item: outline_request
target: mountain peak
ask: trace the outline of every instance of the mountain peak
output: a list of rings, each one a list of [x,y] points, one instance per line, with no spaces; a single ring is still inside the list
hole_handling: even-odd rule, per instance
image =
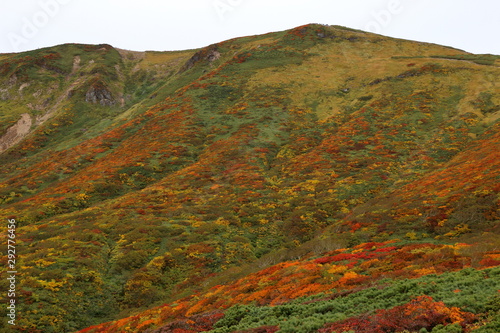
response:
[[[195,50],[134,52],[103,45],[68,44],[22,53],[0,55],[0,144],[2,163],[0,174],[0,212],[16,222],[17,269],[23,272],[16,287],[19,329],[35,332],[124,332],[156,332],[171,330],[227,332],[332,331],[352,328],[356,321],[369,332],[397,312],[406,311],[409,319],[397,319],[397,330],[465,329],[495,325],[497,280],[498,266],[500,139],[498,128],[500,96],[495,85],[499,78],[499,56],[475,55],[443,46],[391,38],[337,26],[310,24],[284,31],[232,39]],[[429,325],[421,323],[418,318],[428,318]]]

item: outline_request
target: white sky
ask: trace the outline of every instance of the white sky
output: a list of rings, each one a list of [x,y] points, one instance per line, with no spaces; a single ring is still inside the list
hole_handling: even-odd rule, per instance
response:
[[[500,54],[500,0],[274,0],[0,0],[0,53],[24,51],[66,43],[110,44],[119,48],[139,51],[148,50],[164,51],[189,49],[201,47],[232,38],[283,30],[309,23],[340,25],[400,38],[435,43],[458,48],[470,52]]]

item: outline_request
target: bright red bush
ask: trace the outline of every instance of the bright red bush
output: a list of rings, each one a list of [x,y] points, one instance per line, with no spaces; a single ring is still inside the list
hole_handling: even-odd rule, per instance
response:
[[[398,332],[406,330],[413,332],[425,328],[430,331],[434,327],[438,325],[447,325],[457,323],[464,327],[476,320],[476,316],[471,313],[463,311],[455,307],[448,307],[442,302],[435,302],[430,296],[420,296],[409,303],[386,310],[380,310],[374,315],[369,315],[365,314],[328,325],[317,331],[323,333],[338,333],[353,330],[357,333],[377,333]]]

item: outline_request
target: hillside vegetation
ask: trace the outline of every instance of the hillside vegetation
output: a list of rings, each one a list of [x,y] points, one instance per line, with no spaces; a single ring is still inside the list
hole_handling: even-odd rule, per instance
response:
[[[500,331],[500,88],[500,56],[472,54],[442,46],[390,38],[341,27],[312,24],[270,34],[233,39],[195,50],[168,52],[132,52],[105,45],[68,44],[24,53],[0,55],[0,216],[5,226],[0,237],[7,243],[7,219],[17,220],[18,319],[14,330],[22,332],[261,332],[466,332],[491,333]],[[8,253],[2,253],[2,270],[7,271]],[[2,280],[2,290],[8,290],[8,280]]]

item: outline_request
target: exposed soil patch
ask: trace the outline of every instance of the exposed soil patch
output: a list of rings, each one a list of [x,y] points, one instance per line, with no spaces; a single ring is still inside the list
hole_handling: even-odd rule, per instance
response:
[[[0,153],[5,151],[21,141],[25,136],[29,133],[32,126],[32,121],[31,116],[27,113],[21,114],[21,119],[14,125],[8,129],[5,135],[0,138]]]

